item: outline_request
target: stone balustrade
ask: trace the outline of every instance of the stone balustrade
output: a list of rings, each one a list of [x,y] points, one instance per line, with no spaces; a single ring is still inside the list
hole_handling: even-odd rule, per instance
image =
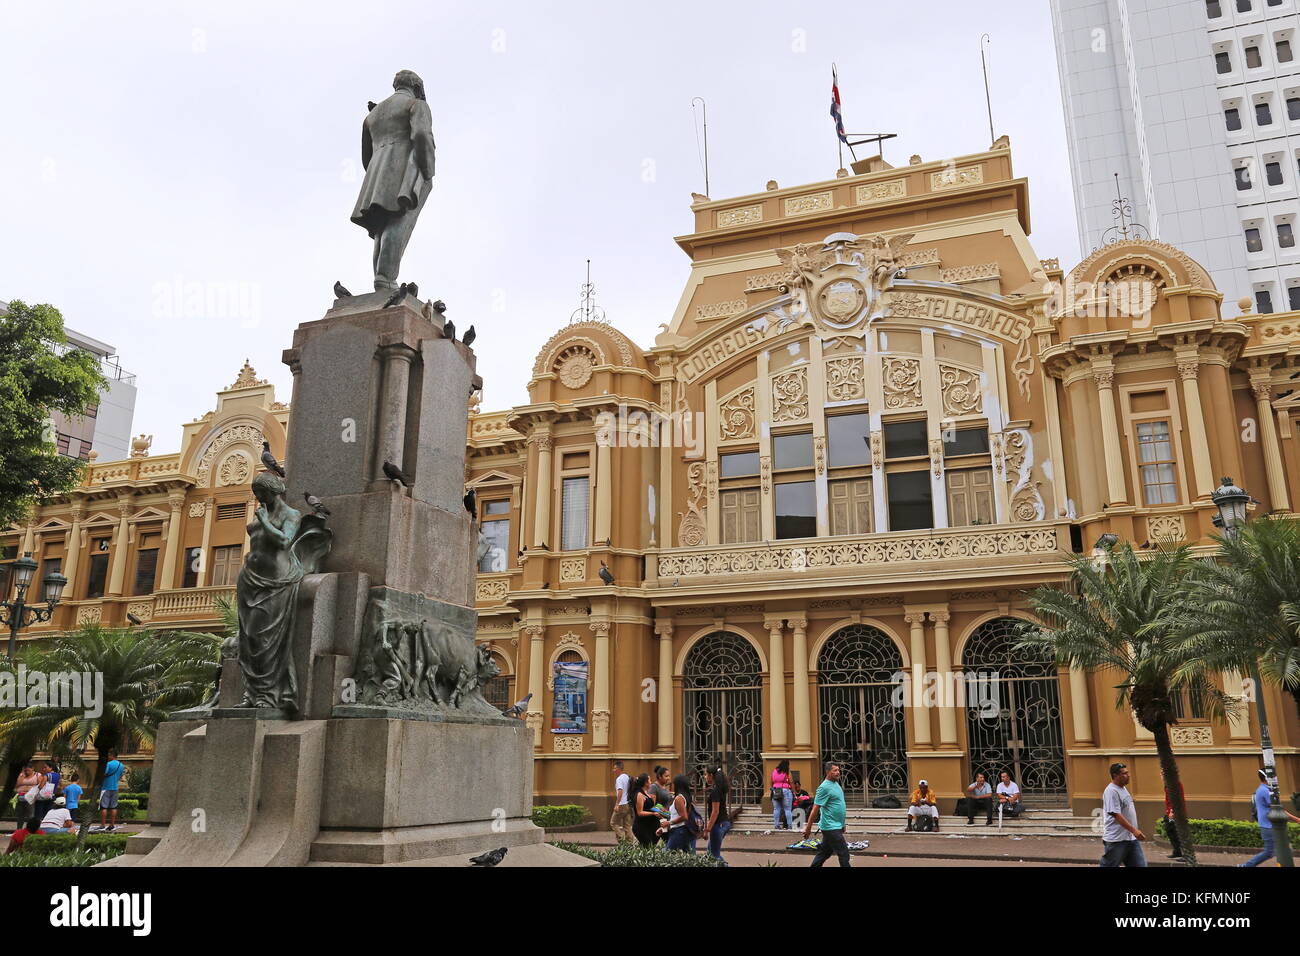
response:
[[[224,598],[232,603],[235,601],[236,589],[233,585],[217,587],[189,588],[160,591],[155,594],[153,611],[154,617],[169,617],[207,615],[215,615],[217,611],[216,603],[218,598]]]

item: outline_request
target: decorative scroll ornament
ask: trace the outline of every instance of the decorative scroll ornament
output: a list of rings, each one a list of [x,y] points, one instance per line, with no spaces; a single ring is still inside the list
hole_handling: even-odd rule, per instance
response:
[[[811,311],[813,320],[825,330],[844,331],[860,327],[881,316],[880,299],[903,269],[903,250],[912,238],[912,234],[887,237],[881,235],[859,236],[850,233],[834,233],[821,243],[803,243],[776,252],[786,268],[785,287],[796,292],[806,311]]]
[[[864,367],[863,359],[859,357],[832,358],[826,362],[826,385],[828,401],[849,401],[865,398]]]
[[[699,547],[704,543],[706,536],[706,529],[703,500],[705,491],[705,470],[703,462],[693,462],[687,468],[687,493],[686,504],[687,510],[681,517],[678,532],[678,543],[680,547]]]
[[[807,367],[800,367],[774,376],[772,380],[772,418],[773,422],[800,421],[807,419],[809,412],[808,381]]]
[[[268,381],[258,379],[257,374],[247,358],[235,381],[226,391],[230,391],[260,387],[268,385]]]
[[[884,363],[884,375],[883,379],[886,407],[890,409],[903,409],[922,405],[922,398],[919,360],[898,358],[885,358]]]
[[[593,733],[598,736],[607,735],[610,726],[611,716],[608,711],[600,710],[596,710],[591,712],[591,724]]]
[[[1021,429],[1014,429],[1004,433],[1004,473],[1010,489],[1010,504],[1011,520],[1015,522],[1027,522],[1043,520],[1046,509],[1040,493],[1041,482],[1032,480],[1032,439],[1028,431]]]
[[[562,558],[560,565],[560,583],[579,583],[586,580],[586,559],[582,557],[575,558]]]
[[[824,436],[816,436],[814,439],[814,448],[816,472],[818,475],[825,474],[826,457],[825,453],[826,447],[826,440]]]
[[[250,479],[251,469],[251,460],[243,451],[235,451],[225,457],[222,461],[217,471],[217,486],[224,486],[245,484]]]
[[[943,443],[942,439],[932,439],[929,443],[929,447],[932,470],[934,477],[942,477],[943,471]]]
[[[1186,539],[1186,532],[1183,517],[1177,514],[1167,514],[1147,517],[1148,539],[1154,542],[1179,542]]]
[[[1202,725],[1198,726],[1171,727],[1171,742],[1176,745],[1183,746],[1210,746],[1214,745],[1213,732],[1211,726]]]
[[[872,462],[873,469],[878,470],[883,469],[883,436],[880,431],[870,433],[870,442]]]
[[[753,438],[756,434],[757,426],[755,412],[755,389],[750,387],[741,391],[720,405],[719,410],[719,426],[723,440],[731,440]]]
[[[760,459],[760,467],[761,485],[763,494],[767,495],[771,493],[771,474],[772,464],[770,456],[762,456]]]
[[[979,377],[974,373],[951,366],[940,365],[940,381],[945,415],[954,416],[979,413],[982,409],[982,400]]]
[[[558,734],[553,737],[553,748],[555,753],[579,753],[583,752],[584,746],[584,737],[579,734]]]
[[[222,451],[232,445],[242,445],[260,452],[264,436],[261,430],[255,426],[247,424],[240,424],[229,427],[217,434],[210,442],[200,458],[196,468],[197,487],[210,487],[209,479],[213,465]]]

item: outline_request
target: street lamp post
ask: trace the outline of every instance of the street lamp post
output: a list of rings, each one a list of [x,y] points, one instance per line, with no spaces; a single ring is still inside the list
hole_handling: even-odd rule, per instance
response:
[[[37,569],[37,564],[28,552],[12,564],[16,589],[15,601],[10,602],[0,601],[0,624],[9,623],[10,631],[7,656],[11,661],[15,657],[19,630],[29,624],[48,621],[60,599],[67,582],[66,578],[58,572],[52,572],[44,578],[44,593],[45,607],[25,603],[25,596]]]
[[[1271,738],[1257,659],[1252,655],[1249,668],[1259,720],[1264,773],[1270,793],[1268,820],[1273,829],[1277,858],[1281,866],[1290,867],[1294,865],[1288,830],[1288,816],[1281,806],[1274,751]],[[1211,497],[1219,512],[1215,522],[1229,539],[1235,540],[1246,522],[1247,505],[1252,497],[1235,484],[1231,478],[1223,477],[1221,487],[1213,491]]]

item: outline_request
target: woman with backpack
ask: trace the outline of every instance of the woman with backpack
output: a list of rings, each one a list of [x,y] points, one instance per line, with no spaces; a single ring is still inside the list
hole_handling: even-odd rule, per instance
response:
[[[690,779],[684,774],[680,774],[673,778],[674,797],[670,810],[670,816],[666,826],[668,835],[666,846],[669,851],[677,850],[695,853],[695,841],[699,834],[700,820],[691,798]]]
[[[773,811],[773,829],[792,829],[793,785],[788,760],[782,760],[771,774],[771,796]],[[781,825],[784,816],[784,827]]]
[[[706,783],[709,788],[706,799],[706,820],[704,828],[709,855],[726,865],[721,855],[722,842],[732,825],[727,806],[727,795],[730,788],[729,781],[722,766],[706,769]]]

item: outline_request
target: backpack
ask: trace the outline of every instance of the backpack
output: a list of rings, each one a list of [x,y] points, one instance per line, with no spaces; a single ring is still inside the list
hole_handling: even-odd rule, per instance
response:
[[[884,795],[871,800],[872,807],[879,809],[901,809],[901,803],[897,797],[893,795]]]
[[[688,801],[687,806],[687,816],[684,826],[691,838],[695,839],[699,837],[702,830],[702,819],[694,804]]]

